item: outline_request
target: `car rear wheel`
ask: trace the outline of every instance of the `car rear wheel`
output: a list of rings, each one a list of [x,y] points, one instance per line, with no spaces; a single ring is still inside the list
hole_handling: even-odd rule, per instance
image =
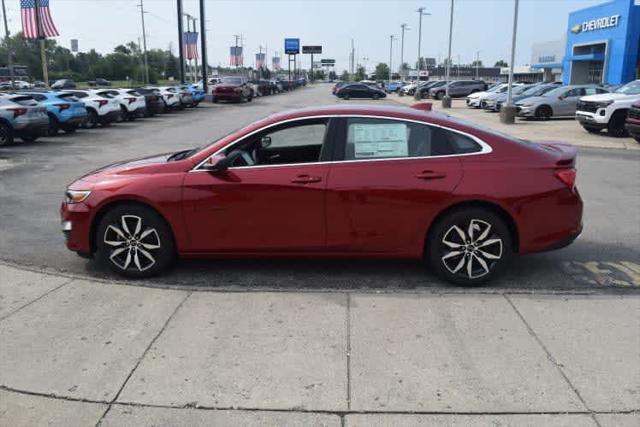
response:
[[[83,123],[83,128],[93,128],[97,127],[98,123],[98,116],[96,111],[92,110],[88,110],[86,119]]]
[[[550,107],[546,105],[543,105],[538,107],[535,111],[535,117],[542,120],[548,120],[553,114],[551,107]]]
[[[127,277],[138,278],[149,277],[160,273],[171,265],[175,259],[175,246],[173,236],[169,227],[166,223],[156,212],[149,208],[137,205],[120,205],[107,212],[98,225],[95,239],[97,247],[97,259],[114,271]]]
[[[349,100],[350,96],[348,94],[344,94],[342,97],[343,100]]]
[[[437,275],[450,282],[461,285],[476,285],[490,280],[504,268],[512,254],[511,237],[508,227],[499,215],[490,210],[482,208],[466,208],[452,211],[436,223],[430,230],[426,245],[427,257],[432,268]]]
[[[608,128],[607,126],[608,133],[612,136],[617,138],[626,136],[627,132],[625,128],[625,123],[627,114],[626,111],[620,110],[615,112],[609,121]]]
[[[380,97],[380,95],[376,93],[377,94],[373,94],[372,98],[375,100],[378,100]]]
[[[436,94],[436,99],[441,100],[444,98],[445,94],[445,93],[441,91]]]

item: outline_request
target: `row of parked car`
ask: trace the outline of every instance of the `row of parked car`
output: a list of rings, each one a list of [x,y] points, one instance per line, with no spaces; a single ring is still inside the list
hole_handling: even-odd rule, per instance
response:
[[[637,140],[640,132],[635,123],[640,95],[640,79],[618,87],[607,87],[593,84],[581,85],[563,85],[559,82],[528,84],[516,83],[512,89],[512,101],[517,109],[517,116],[525,119],[576,118],[587,132],[596,133],[606,129],[609,135],[620,137],[630,134]],[[499,83],[482,92],[476,92],[467,96],[466,101],[467,106],[495,112],[500,110],[507,100],[508,84]]]
[[[213,87],[211,93],[213,102],[225,101],[246,102],[251,102],[253,98],[261,96],[267,96],[289,91],[307,84],[306,79],[302,78],[293,80],[277,79],[263,80],[265,79],[250,80],[242,76],[230,76],[221,78],[209,78],[209,85]],[[198,82],[197,86],[202,88],[202,82]]]
[[[99,125],[107,126],[116,121],[131,121],[141,117],[148,117],[164,112],[196,107],[205,97],[205,92],[194,85],[147,87],[120,89],[116,88],[47,90],[27,89],[0,93],[0,145],[7,145],[13,143],[16,137],[29,142],[34,141],[42,135],[54,136],[60,132],[73,133],[79,128],[93,128]]]

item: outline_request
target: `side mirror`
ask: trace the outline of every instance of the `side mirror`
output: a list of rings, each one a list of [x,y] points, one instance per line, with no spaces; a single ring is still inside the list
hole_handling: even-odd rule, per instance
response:
[[[201,168],[210,172],[221,172],[226,170],[232,162],[230,162],[228,157],[223,154],[218,154],[211,157],[206,160],[202,165]]]

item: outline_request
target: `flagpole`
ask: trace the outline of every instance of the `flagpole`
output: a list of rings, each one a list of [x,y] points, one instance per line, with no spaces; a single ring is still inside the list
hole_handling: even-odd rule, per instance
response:
[[[41,61],[43,76],[43,80],[46,87],[49,88],[49,83],[47,61],[45,47],[45,38],[42,34],[42,26],[39,7],[39,0],[35,0],[35,12],[37,32],[37,38],[39,39],[40,47],[40,53]]]
[[[194,51],[197,50],[197,46],[198,40],[196,33],[197,29],[197,24],[198,18],[193,18],[194,45]],[[195,66],[194,73],[194,84],[196,83],[198,75],[198,62],[197,53],[194,57]]]
[[[11,85],[14,86],[15,79],[14,72],[11,46],[9,29],[8,28],[6,11],[5,4],[5,0],[2,0],[2,10],[4,22],[6,40],[7,44],[7,49],[8,53],[7,64],[9,69]]]

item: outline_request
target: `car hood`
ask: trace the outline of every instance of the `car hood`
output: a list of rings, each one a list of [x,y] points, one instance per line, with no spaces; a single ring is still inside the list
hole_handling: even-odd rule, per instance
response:
[[[158,154],[146,157],[117,162],[104,166],[81,177],[79,180],[86,182],[94,182],[103,179],[108,175],[134,174],[147,173],[160,165],[167,165],[173,162],[168,163],[167,160],[174,153],[165,153],[163,154]]]
[[[472,99],[478,98],[481,97],[488,95],[489,92],[484,91],[482,92],[475,92],[467,96],[467,98]]]
[[[620,93],[605,93],[603,94],[592,95],[581,97],[580,99],[581,101],[596,102],[613,101],[617,100],[630,99],[640,99],[640,95],[636,94],[637,95],[628,95]]]

